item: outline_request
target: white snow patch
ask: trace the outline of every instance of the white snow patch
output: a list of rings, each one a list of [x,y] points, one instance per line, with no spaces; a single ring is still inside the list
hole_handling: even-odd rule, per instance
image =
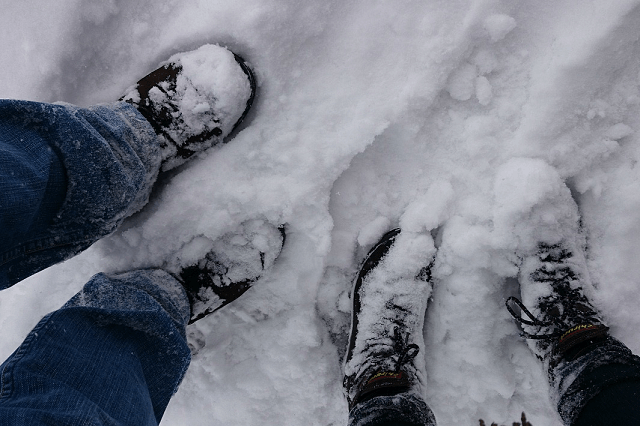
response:
[[[477,74],[476,66],[465,62],[450,78],[447,87],[447,89],[452,98],[461,101],[469,100],[474,93],[474,87]]]
[[[516,21],[513,17],[503,14],[495,14],[488,17],[484,20],[484,28],[488,33],[492,42],[496,42],[502,40],[517,26]]]
[[[383,216],[379,216],[368,224],[362,229],[360,231],[357,238],[357,241],[360,246],[371,246],[377,242],[383,234],[385,232],[389,230],[391,226],[391,222],[388,218]]]
[[[609,128],[606,133],[606,136],[611,139],[616,141],[624,138],[633,134],[634,130],[629,126],[623,123],[617,123]]]
[[[479,76],[476,81],[476,96],[480,104],[485,106],[491,103],[493,96],[492,90],[492,86],[488,79],[483,76]]]

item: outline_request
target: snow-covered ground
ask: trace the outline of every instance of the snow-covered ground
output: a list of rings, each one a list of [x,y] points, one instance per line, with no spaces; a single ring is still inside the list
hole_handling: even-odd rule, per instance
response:
[[[349,319],[349,289],[359,260],[383,232],[398,224],[415,235],[434,235],[439,249],[434,270],[435,281],[425,327],[428,402],[442,426],[478,424],[478,419],[510,425],[524,410],[533,426],[561,424],[549,400],[545,372],[522,340],[504,305],[505,298],[519,292],[510,256],[525,239],[536,235],[540,219],[552,224],[564,210],[556,202],[566,183],[577,200],[588,236],[590,273],[596,285],[594,298],[618,338],[640,353],[640,261],[640,89],[640,0],[353,0],[349,1],[251,0],[57,0],[2,0],[0,19],[0,97],[90,104],[117,99],[125,89],[170,54],[211,42],[227,46],[251,62],[260,81],[258,98],[247,125],[230,144],[209,153],[170,178],[143,214],[131,218],[122,230],[76,258],[37,275],[0,294],[0,358],[8,357],[42,315],[61,306],[95,272],[149,264],[199,236],[214,239],[246,220],[256,218],[287,224],[287,243],[274,269],[241,299],[189,329],[191,341],[200,348],[179,391],[171,403],[162,425],[345,425],[347,410],[341,391],[341,360]]]

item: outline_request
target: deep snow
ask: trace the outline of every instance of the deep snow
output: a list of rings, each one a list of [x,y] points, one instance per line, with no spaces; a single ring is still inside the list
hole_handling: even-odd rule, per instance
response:
[[[348,411],[341,390],[341,358],[349,321],[349,291],[358,261],[383,232],[398,225],[416,234],[433,234],[439,249],[434,270],[435,281],[425,325],[427,380],[426,399],[442,426],[478,424],[478,418],[505,425],[519,419],[522,410],[533,425],[559,425],[541,366],[522,339],[504,306],[505,297],[518,293],[512,251],[537,232],[534,210],[543,209],[567,184],[579,204],[590,247],[588,262],[596,288],[594,298],[616,335],[638,354],[640,251],[640,142],[637,131],[640,127],[640,1],[550,0],[400,0],[306,1],[284,0],[158,0],[154,1],[96,0],[3,0],[0,18],[0,96],[86,105],[118,99],[126,88],[171,54],[207,43],[222,43],[248,60],[256,70],[260,90],[246,126],[230,144],[208,153],[168,179],[144,212],[130,219],[120,231],[74,259],[39,274],[0,294],[0,358],[7,358],[42,315],[62,305],[94,272],[153,264],[198,237],[213,239],[250,218],[288,224],[287,244],[273,271],[239,300],[190,329],[191,340],[199,349],[181,388],[170,404],[162,425],[343,425]],[[547,223],[562,215],[562,206],[550,205]]]

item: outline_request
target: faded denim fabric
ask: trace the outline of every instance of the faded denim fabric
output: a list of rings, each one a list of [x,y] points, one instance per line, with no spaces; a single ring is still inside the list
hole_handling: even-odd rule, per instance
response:
[[[186,343],[185,329],[190,313],[187,297],[181,285],[169,274],[160,270],[143,270],[111,276],[100,274],[94,276],[79,293],[60,309],[44,317],[21,345],[0,367],[0,425],[88,425],[133,426],[158,424],[172,395],[176,392],[190,362],[190,351]]]
[[[0,367],[0,425],[157,425],[171,397],[176,390],[190,362],[190,354],[185,337],[185,327],[191,313],[185,290],[174,277],[161,270],[141,270],[117,275],[97,274],[63,307],[42,319],[16,351]],[[152,128],[135,108],[123,102],[84,109],[70,105],[57,105],[0,99],[0,267],[0,288],[6,288],[36,272],[74,255],[113,230],[128,216],[137,211],[146,203],[160,166],[159,146]]]
[[[115,229],[123,219],[139,210],[146,202],[160,167],[160,151],[153,128],[134,107],[123,102],[86,108],[65,104],[51,104],[11,100],[0,100],[0,242],[0,289],[6,288],[45,268],[75,255]]]

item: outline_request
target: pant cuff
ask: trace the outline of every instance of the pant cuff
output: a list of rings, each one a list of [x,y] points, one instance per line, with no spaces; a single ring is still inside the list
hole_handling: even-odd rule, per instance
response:
[[[422,398],[410,392],[389,396],[380,396],[372,398],[356,405],[349,414],[349,426],[389,426],[393,425],[406,426],[435,426],[436,422],[434,414]]]

